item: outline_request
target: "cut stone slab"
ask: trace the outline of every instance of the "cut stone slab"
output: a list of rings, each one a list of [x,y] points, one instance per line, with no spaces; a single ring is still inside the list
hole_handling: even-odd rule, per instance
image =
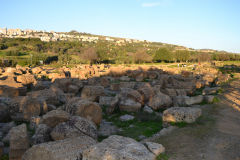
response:
[[[205,95],[216,94],[217,92],[220,88],[221,87],[215,87],[213,88],[207,87],[203,90],[202,94]]]
[[[114,135],[106,139],[102,141],[102,142],[92,146],[89,148],[83,151],[83,156],[82,160],[153,160],[157,157],[152,153],[142,144],[138,142],[133,139],[125,137]]]
[[[204,101],[208,103],[213,103],[214,97],[216,96],[211,95],[208,95],[204,96]]]
[[[194,104],[198,104],[202,102],[203,102],[203,96],[201,95],[197,96],[191,97],[185,99],[186,106],[187,105],[189,106]]]
[[[119,108],[121,111],[132,112],[137,112],[141,109],[141,105],[140,103],[135,101],[131,99],[125,99],[121,100],[119,104]]]
[[[72,116],[69,121],[61,123],[56,126],[51,133],[51,135],[52,139],[56,140],[60,140],[73,137],[77,137],[82,135],[86,135],[92,137],[93,139],[97,139],[97,128],[95,124],[91,121],[82,117],[76,116]]]
[[[120,116],[120,120],[123,121],[129,121],[134,119],[134,116],[126,114],[127,115]]]
[[[160,92],[159,92],[151,98],[150,99],[148,105],[154,110],[158,110],[158,109],[170,107],[172,104],[172,98],[171,100],[170,96],[167,95]]]
[[[160,154],[164,153],[165,151],[165,147],[161,144],[156,143],[152,142],[145,142],[144,144],[146,145],[149,150],[157,156]]]
[[[21,160],[22,158],[22,156],[29,147],[29,141],[28,137],[26,124],[21,124],[21,125],[14,127],[9,131],[10,145],[9,159],[12,160]]]
[[[90,101],[98,101],[100,96],[104,96],[105,95],[104,92],[104,87],[102,86],[84,86],[83,90],[82,88],[81,97],[84,99],[86,99]]]
[[[154,112],[150,107],[146,106],[144,106],[143,111],[150,114]]]
[[[195,122],[197,118],[201,116],[202,112],[200,108],[183,107],[173,107],[168,109],[163,112],[163,121],[166,122],[172,122],[176,123],[181,122],[191,123]]]
[[[187,96],[178,96],[174,97],[174,102],[176,106],[190,106],[195,104],[199,104],[199,103],[203,102],[204,98],[202,95],[198,95],[200,96],[195,96],[191,97]]]
[[[110,122],[102,121],[99,128],[98,132],[98,136],[106,136],[104,137],[116,134],[118,132],[118,128]]]
[[[91,101],[79,98],[72,98],[67,104],[65,108],[66,111],[72,115],[79,116],[83,117],[94,122],[95,124],[99,125],[102,119],[102,109],[99,105],[98,103],[92,102]]]
[[[38,126],[35,132],[35,133],[31,139],[33,145],[44,143],[50,141],[50,136],[51,128],[49,127],[45,124],[42,124],[38,125]]]
[[[34,145],[33,147],[26,151],[22,158],[22,160],[80,160],[82,157],[82,151],[95,144],[97,144],[95,140],[88,136],[78,136],[80,137],[70,138],[66,139],[52,142],[44,143],[38,145]]]
[[[42,119],[41,123],[48,125],[50,127],[54,127],[58,124],[69,120],[70,118],[70,114],[65,111],[61,110],[54,110],[52,111],[51,111],[46,114],[42,117]]]

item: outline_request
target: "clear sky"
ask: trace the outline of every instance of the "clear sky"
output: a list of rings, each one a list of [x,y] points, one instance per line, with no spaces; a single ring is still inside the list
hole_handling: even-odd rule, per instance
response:
[[[240,0],[0,0],[0,27],[14,28],[43,30],[50,31],[65,31],[76,30],[80,32],[85,32],[95,34],[128,38],[133,38],[181,45],[194,48],[207,48],[230,51],[240,53]]]

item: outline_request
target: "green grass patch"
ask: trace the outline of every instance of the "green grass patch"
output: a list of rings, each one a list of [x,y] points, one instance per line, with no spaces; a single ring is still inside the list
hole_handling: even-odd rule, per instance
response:
[[[185,127],[189,124],[185,122],[171,122],[169,123],[173,126],[176,126],[180,128],[181,128]]]
[[[98,136],[98,142],[100,142],[107,138],[107,136]]]
[[[133,120],[122,122],[119,118],[121,115],[130,114],[130,113],[122,112],[118,112],[110,116],[104,115],[104,119],[105,119],[108,121],[113,122],[113,124],[119,128],[121,128],[121,131],[117,133],[119,135],[132,138],[138,141],[140,140],[139,136],[142,135],[146,137],[150,137],[162,129],[162,118],[159,116],[155,115],[155,113],[151,114],[143,112],[135,113],[131,113],[131,115],[133,115],[135,118]],[[103,138],[105,137],[100,137],[100,141]]]
[[[167,154],[163,153],[159,155],[156,157],[156,160],[168,160],[170,158]]]
[[[212,104],[213,102],[213,104],[216,103],[220,102],[220,99],[218,97],[214,97]]]
[[[217,94],[222,94],[224,90],[221,88],[219,90],[218,88]]]

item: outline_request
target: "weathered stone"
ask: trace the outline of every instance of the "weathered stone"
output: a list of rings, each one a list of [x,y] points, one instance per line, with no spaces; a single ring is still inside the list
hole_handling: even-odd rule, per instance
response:
[[[86,135],[92,137],[93,139],[97,139],[97,129],[96,125],[92,122],[84,118],[77,116],[72,116],[69,121],[61,123],[56,126],[51,133],[51,137],[55,140],[60,140],[68,138],[82,136]]]
[[[100,84],[104,87],[109,87],[110,83],[109,79],[107,78],[109,77],[102,77],[100,80]]]
[[[120,83],[113,83],[110,85],[110,89],[114,91],[118,91],[122,88],[120,88]]]
[[[43,69],[39,67],[34,67],[36,68],[32,68],[31,71],[33,74],[39,74]]]
[[[141,104],[140,103],[135,101],[131,99],[122,99],[119,104],[119,109],[122,111],[132,112],[136,112],[140,111],[141,107]]]
[[[90,148],[83,151],[83,160],[104,160],[109,159],[114,160],[116,159],[121,160],[125,159],[126,160],[154,160],[156,156],[149,151],[143,144],[139,143],[134,140],[130,138],[119,136],[113,135],[99,143],[90,147]]]
[[[212,95],[207,95],[205,96],[204,97],[204,101],[210,104],[211,102],[212,104],[214,100],[214,96]]]
[[[207,74],[203,76],[203,80],[204,80],[206,85],[209,85],[214,82],[215,78],[215,75],[211,74]]]
[[[75,85],[69,85],[68,89],[68,93],[72,93],[77,94],[79,91],[79,87]]]
[[[109,114],[113,113],[117,106],[119,100],[119,96],[111,97],[109,97],[101,96],[99,102],[99,103],[101,106],[105,106],[106,108],[106,112]]]
[[[143,98],[141,94],[137,91],[133,89],[129,88],[122,88],[121,91],[120,95],[121,99],[122,100],[126,99],[126,98],[134,100],[136,102],[143,103]]]
[[[41,119],[41,117],[39,116],[33,116],[32,118],[31,116],[30,122],[30,126],[29,124],[30,129],[36,129],[40,123]]]
[[[192,97],[186,96],[180,96],[174,97],[174,100],[175,106],[190,106],[195,104],[199,104],[199,103],[203,102],[204,98],[203,100],[204,97],[201,95]]]
[[[138,89],[138,92],[142,95],[143,99],[143,100],[145,103],[149,101],[149,99],[153,97],[154,93],[154,91],[152,87],[150,86],[152,85],[147,84]]]
[[[49,89],[52,83],[50,82],[52,81],[37,81],[33,88],[33,90],[36,90],[34,91],[39,90]]]
[[[126,114],[126,115],[119,116],[121,117],[119,119],[122,121],[129,121],[134,119],[134,116]]]
[[[60,88],[63,92],[68,93],[73,93],[75,94],[79,92],[79,91],[83,86],[82,82],[78,79],[68,78],[63,78],[61,79],[55,79],[54,84],[56,87]]]
[[[80,160],[82,157],[82,151],[95,144],[97,144],[95,140],[88,136],[80,136],[78,137],[72,138],[68,138],[63,140],[52,142],[44,143],[37,145],[35,145],[25,152],[25,153],[22,158],[22,160]]]
[[[152,142],[146,142],[144,143],[149,150],[154,154],[157,156],[165,152],[165,147],[161,144],[156,143]]]
[[[118,79],[121,81],[128,81],[126,82],[130,81],[130,78],[127,76],[122,76]]]
[[[54,87],[49,88],[51,89],[47,89],[36,91],[30,92],[29,91],[27,95],[30,97],[39,99],[44,100],[45,100],[47,104],[49,104],[56,105],[56,106],[60,105],[64,103],[66,103],[66,99],[65,95],[61,89]]]
[[[143,111],[150,114],[153,113],[153,110],[149,107],[145,105],[143,109]]]
[[[33,145],[34,145],[47,142],[50,141],[50,136],[51,128],[49,127],[45,124],[39,124],[37,128],[34,135],[32,136],[31,141]]]
[[[88,101],[89,100],[81,99],[74,99],[70,101],[66,104],[65,110],[72,115],[75,115],[80,116],[92,121],[96,124],[99,125],[102,119],[102,110],[101,108],[97,103]]]
[[[176,92],[178,96],[187,96],[187,91],[184,89],[176,89]]]
[[[61,79],[66,78],[66,76],[64,72],[65,71],[60,71],[57,73],[48,73],[47,76],[50,80],[51,79],[52,82],[56,80],[54,79]]]
[[[193,73],[188,71],[182,71],[181,74],[182,76],[188,78],[188,77],[192,76]]]
[[[3,132],[5,134],[7,134],[11,128],[16,126],[16,124],[12,121],[13,122],[4,123],[0,123],[1,125],[0,129],[2,133]]]
[[[5,86],[16,88],[19,88],[24,87],[21,83],[17,83],[15,80],[15,76],[14,75],[8,76],[8,75],[4,78],[6,79],[1,80],[3,79],[0,80],[0,85],[2,86],[6,85]]]
[[[186,105],[190,105],[189,106],[194,104],[198,104],[202,102],[203,100],[203,96],[202,95],[198,95],[200,96],[189,97],[185,99],[185,101]]]
[[[99,105],[104,106],[111,106],[112,104],[113,99],[114,101],[114,97],[101,96],[99,100]]]
[[[157,79],[159,77],[159,73],[155,71],[148,71],[147,74],[150,79]]]
[[[98,136],[104,136],[104,137],[116,134],[118,132],[118,128],[110,122],[102,121],[98,130]]]
[[[8,86],[7,85],[3,85],[1,86],[0,87],[0,96],[7,97],[14,97],[21,96],[25,96],[27,91],[26,87],[21,87],[17,88]]]
[[[172,104],[172,99],[167,95],[160,92],[159,92],[151,98],[148,104],[153,110],[157,110],[161,108],[166,108],[171,106]]]
[[[0,122],[5,122],[10,121],[11,117],[10,119],[9,109],[8,111],[8,106],[6,104],[2,103],[0,103]]]
[[[168,122],[182,122],[191,123],[195,122],[197,118],[201,116],[202,113],[200,108],[181,107],[173,107],[168,109],[163,112],[163,121]]]
[[[10,131],[10,148],[9,159],[12,160],[21,160],[24,153],[29,147],[29,141],[28,137],[26,124],[23,124],[12,128]]]
[[[82,88],[81,97],[84,99],[86,99],[90,101],[98,101],[100,96],[104,96],[104,87],[100,86],[84,86],[83,90]]]
[[[203,87],[204,87],[204,82],[202,81],[196,81],[196,85],[195,83],[197,89],[199,89]]]
[[[35,84],[36,83],[36,79],[35,79],[34,75],[29,74],[25,74],[23,75],[17,76],[16,80],[24,85]]]
[[[129,88],[133,89],[135,87],[136,83],[137,82],[120,82],[120,88]]]
[[[23,111],[24,119],[28,120],[32,119],[30,118],[34,116],[40,116],[38,115],[43,114],[47,112],[48,110],[47,105],[45,101],[40,99],[34,99],[28,98],[27,102],[24,104]]]
[[[18,97],[14,99],[13,100],[10,104],[9,106],[9,110],[11,115],[11,117],[13,120],[22,121],[30,121],[32,116],[38,116],[47,112],[48,111],[46,101],[42,99],[35,98],[24,96],[26,97]]]
[[[169,96],[172,97],[177,96],[177,94],[176,89],[170,88],[165,88],[163,92]]]
[[[68,121],[70,118],[70,114],[62,110],[54,110],[47,113],[48,114],[43,115],[41,123],[48,125],[48,126],[53,128],[54,127],[58,124],[64,122]]]
[[[205,95],[216,94],[219,89],[219,87],[217,87],[211,88],[207,87],[203,90],[202,94]]]

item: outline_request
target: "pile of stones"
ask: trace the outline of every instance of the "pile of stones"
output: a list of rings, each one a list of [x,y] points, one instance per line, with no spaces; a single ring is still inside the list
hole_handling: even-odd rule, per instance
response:
[[[212,103],[219,89],[217,86],[220,82],[226,81],[230,78],[221,79],[222,73],[208,72],[205,74],[198,74],[202,69],[196,69],[195,72],[183,71],[176,74],[155,67],[131,69],[122,66],[118,67],[102,66],[85,66],[77,66],[73,68],[65,68],[57,69],[46,67],[40,67],[30,68],[26,67],[6,68],[1,68],[0,87],[0,156],[4,154],[9,154],[9,159],[37,160],[58,159],[67,159],[72,160],[81,159],[85,160],[122,159],[139,159],[152,160],[165,151],[164,147],[160,144],[146,141],[141,143],[131,138],[117,135],[119,130],[112,122],[108,122],[104,117],[113,115],[117,112],[127,113],[118,119],[123,122],[134,120],[134,113],[142,112],[149,114],[155,114],[161,116],[163,121],[168,123],[172,122],[176,123],[181,122],[191,123],[195,122],[197,118],[201,116],[201,107],[191,107],[204,102]],[[99,135],[107,137],[103,141],[98,142]],[[202,90],[201,94],[196,95],[198,90]]]

